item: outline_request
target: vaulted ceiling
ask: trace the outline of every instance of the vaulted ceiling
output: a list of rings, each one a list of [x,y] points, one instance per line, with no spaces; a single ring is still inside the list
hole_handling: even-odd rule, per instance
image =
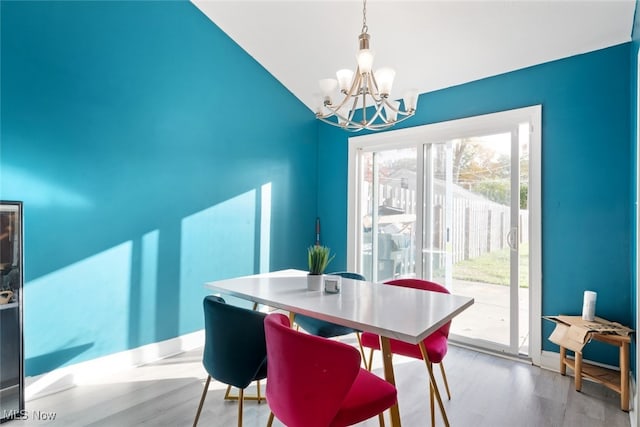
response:
[[[397,71],[392,97],[400,98],[407,89],[416,89],[421,93],[432,91],[526,67],[619,44],[630,41],[636,0],[556,0],[552,1],[510,0],[479,1],[435,0],[422,1],[370,0],[367,4],[367,23],[371,40],[371,47],[375,52],[374,69],[389,65]],[[316,101],[314,94],[319,93],[317,81],[322,78],[333,77],[339,68],[355,69],[355,54],[362,25],[362,2],[353,0],[245,1],[223,1],[191,0],[207,16],[313,111]]]

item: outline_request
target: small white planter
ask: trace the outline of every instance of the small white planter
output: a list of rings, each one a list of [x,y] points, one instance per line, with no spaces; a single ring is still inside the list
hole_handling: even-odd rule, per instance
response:
[[[321,290],[323,285],[323,275],[316,275],[308,274],[307,277],[307,285],[308,290],[317,291]]]

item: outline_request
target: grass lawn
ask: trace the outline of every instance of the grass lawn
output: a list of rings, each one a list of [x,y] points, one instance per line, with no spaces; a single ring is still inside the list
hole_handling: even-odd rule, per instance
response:
[[[509,285],[509,263],[510,249],[505,249],[496,251],[471,259],[459,262],[453,266],[453,279],[504,285]],[[528,243],[520,245],[519,280],[519,287],[528,288],[529,267],[528,263],[529,247]]]

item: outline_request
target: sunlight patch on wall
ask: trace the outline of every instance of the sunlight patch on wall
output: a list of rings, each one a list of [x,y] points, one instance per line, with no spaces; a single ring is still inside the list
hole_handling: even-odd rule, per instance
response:
[[[202,310],[202,300],[209,292],[204,287],[204,282],[238,276],[252,274],[254,270],[256,251],[255,245],[256,219],[256,191],[252,190],[184,218],[181,227],[180,276],[180,334],[191,332],[202,327],[202,320],[193,317],[193,310]]]
[[[271,219],[271,194],[272,184],[268,183],[261,186],[260,225],[260,257],[259,261],[260,265],[259,272],[262,273],[270,272],[270,241]]]
[[[140,305],[139,316],[140,320],[139,327],[139,331],[141,342],[152,342],[155,336],[156,331],[155,315],[156,317],[156,295],[158,276],[159,230],[155,230],[143,235],[141,245],[142,252],[141,257],[140,288]]]
[[[71,361],[79,361],[125,349],[127,344],[129,295],[132,243],[128,241],[114,247],[26,283],[24,291],[25,317],[25,351],[27,359],[37,357],[44,363],[50,363],[47,358],[54,358],[68,348],[82,346],[86,346],[85,352],[76,356],[69,360],[60,360],[59,367]],[[31,371],[38,371],[37,367],[27,368]]]

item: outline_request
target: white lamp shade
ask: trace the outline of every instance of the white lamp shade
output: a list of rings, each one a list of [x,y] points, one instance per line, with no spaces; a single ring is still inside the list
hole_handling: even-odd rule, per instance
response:
[[[395,122],[397,118],[397,116],[398,110],[400,106],[400,102],[398,101],[391,101],[387,102],[392,106],[390,108],[389,105],[385,104],[384,107],[385,115],[388,123],[389,122]]]
[[[323,79],[319,80],[319,86],[321,90],[324,97],[329,97],[332,95],[336,88],[338,83],[335,79],[327,78],[328,79]]]
[[[379,93],[382,95],[390,95],[392,86],[395,75],[395,71],[391,68],[387,67],[379,68],[375,73],[375,79],[378,86]]]
[[[410,91],[406,92],[403,98],[405,110],[408,112],[411,110],[416,110],[417,107],[418,95],[417,91]]]
[[[356,57],[360,73],[371,73],[372,65],[374,57],[374,52],[369,49],[362,49],[358,51],[358,52]]]
[[[350,88],[352,84],[353,76],[354,72],[348,69],[341,69],[336,72],[337,79],[338,83],[338,87],[341,92],[347,92]]]

